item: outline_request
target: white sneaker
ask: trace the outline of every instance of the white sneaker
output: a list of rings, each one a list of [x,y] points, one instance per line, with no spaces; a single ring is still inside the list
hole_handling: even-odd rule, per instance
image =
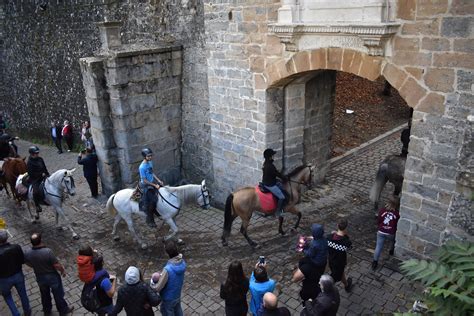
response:
[[[71,152],[72,151],[68,149],[67,152]]]

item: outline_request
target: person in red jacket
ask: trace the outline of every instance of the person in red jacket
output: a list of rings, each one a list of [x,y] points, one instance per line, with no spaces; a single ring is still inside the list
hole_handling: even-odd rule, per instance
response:
[[[90,283],[93,279],[95,274],[95,270],[93,262],[94,250],[89,246],[82,246],[79,250],[78,255],[76,259],[78,270],[78,276],[81,281],[85,283]]]
[[[385,240],[391,241],[392,245],[389,254],[393,255],[394,251],[395,239],[395,235],[396,233],[398,220],[400,219],[399,210],[400,199],[396,196],[392,196],[389,200],[385,207],[380,209],[378,215],[378,227],[376,247],[374,254],[372,265],[372,270],[376,269],[378,265],[378,260],[382,251]]]
[[[61,132],[62,137],[64,138],[67,144],[68,148],[68,152],[70,152],[73,148],[73,130],[68,120],[64,120],[64,125]]]

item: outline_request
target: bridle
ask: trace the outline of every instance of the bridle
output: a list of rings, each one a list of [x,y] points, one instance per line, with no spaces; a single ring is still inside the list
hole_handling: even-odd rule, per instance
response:
[[[304,185],[309,189],[311,189],[312,185],[312,176],[313,170],[311,165],[307,165],[306,168],[310,168],[309,169],[310,172],[309,179],[307,182],[303,182],[292,180],[289,178],[288,177],[288,181],[290,184],[291,187],[291,183],[295,183],[299,184]]]
[[[207,190],[207,185],[204,189],[202,184],[201,187],[201,195],[203,199],[204,204],[200,206],[203,208],[208,208],[210,205],[210,194],[208,188]]]
[[[64,175],[60,183],[62,185],[64,182],[64,186],[66,189],[68,194],[71,195],[73,195],[72,194],[71,190],[75,188],[75,184],[74,179],[71,175]],[[52,193],[47,191],[46,186],[45,184],[44,187],[44,192],[49,195],[56,197],[57,197],[63,200],[64,198],[64,194],[58,195]],[[71,179],[71,187],[70,189],[65,180],[66,177]],[[50,181],[48,176],[48,178],[45,179],[45,183],[46,185],[46,181]],[[65,191],[63,190],[60,192],[62,193]]]

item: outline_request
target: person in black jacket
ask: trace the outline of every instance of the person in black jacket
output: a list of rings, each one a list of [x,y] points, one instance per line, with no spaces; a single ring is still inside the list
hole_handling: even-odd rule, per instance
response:
[[[411,126],[413,114],[413,108],[410,108],[409,118],[408,123],[408,127],[403,130],[402,129],[400,140],[402,143],[402,150],[400,156],[403,157],[407,157],[408,152],[408,148],[410,140],[411,130]]]
[[[350,240],[346,230],[347,230],[348,223],[346,219],[341,219],[337,225],[337,231],[333,231],[331,234],[327,235],[328,247],[328,258],[329,266],[331,270],[331,276],[335,282],[341,281],[344,285],[346,292],[350,292],[352,285],[352,278],[346,278],[345,271],[345,267],[347,263],[347,250],[352,247],[352,243]]]
[[[225,283],[221,284],[220,291],[220,297],[225,300],[225,312],[226,316],[243,316],[247,315],[248,307],[246,298],[249,287],[249,279],[245,275],[242,266],[241,262],[236,260],[232,262],[229,266],[227,279],[226,279]]]
[[[21,300],[24,315],[31,315],[31,310],[26,290],[24,276],[22,270],[22,265],[25,263],[24,254],[20,246],[15,244],[11,244],[7,242],[8,238],[8,234],[6,230],[0,229],[0,291],[13,316],[14,315],[20,315],[12,296],[11,290],[14,286],[16,288]]]
[[[40,189],[40,184],[45,178],[49,176],[49,173],[47,169],[43,159],[39,155],[40,149],[36,146],[31,146],[29,149],[29,153],[30,155],[27,162],[27,170],[29,177],[29,182],[33,187],[33,197],[37,210],[37,212],[41,212],[41,208],[40,204],[44,197]]]
[[[87,181],[93,198],[97,198],[98,194],[98,187],[97,178],[98,174],[97,169],[97,164],[98,160],[97,155],[93,152],[91,148],[88,148],[79,155],[77,160],[78,164],[83,165],[83,170],[84,176]]]
[[[340,303],[340,296],[337,288],[334,284],[333,279],[329,275],[325,274],[321,276],[319,283],[321,289],[321,293],[318,296],[314,301],[309,301],[305,304],[305,308],[301,312],[300,316],[336,316]]]
[[[143,282],[141,274],[138,268],[130,265],[125,274],[125,280],[126,284],[119,289],[116,304],[113,311],[108,315],[116,315],[125,309],[127,315],[136,316],[154,315],[152,307],[160,305],[161,299],[158,293],[151,289],[149,285]]]
[[[278,200],[277,209],[279,216],[282,217],[283,215],[283,205],[285,200],[285,196],[283,192],[283,188],[281,182],[277,181],[277,178],[284,180],[285,177],[277,170],[273,163],[273,157],[276,153],[273,149],[269,148],[264,151],[263,155],[265,160],[263,164],[263,170],[262,183],[266,189],[270,191]]]

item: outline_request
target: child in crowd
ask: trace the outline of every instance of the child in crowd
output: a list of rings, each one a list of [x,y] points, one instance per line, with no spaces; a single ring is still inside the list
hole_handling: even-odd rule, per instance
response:
[[[337,231],[333,231],[332,233],[327,236],[328,246],[328,256],[329,266],[331,270],[331,276],[335,282],[341,281],[344,285],[346,292],[350,292],[352,285],[352,278],[346,278],[345,269],[347,262],[347,250],[351,248],[352,244],[347,233],[347,229],[348,223],[346,219],[343,219],[338,222],[337,227]]]
[[[83,245],[78,251],[78,255],[76,259],[78,270],[78,274],[79,278],[82,282],[87,283],[91,282],[95,275],[95,271],[93,263],[94,251],[90,246]]]

